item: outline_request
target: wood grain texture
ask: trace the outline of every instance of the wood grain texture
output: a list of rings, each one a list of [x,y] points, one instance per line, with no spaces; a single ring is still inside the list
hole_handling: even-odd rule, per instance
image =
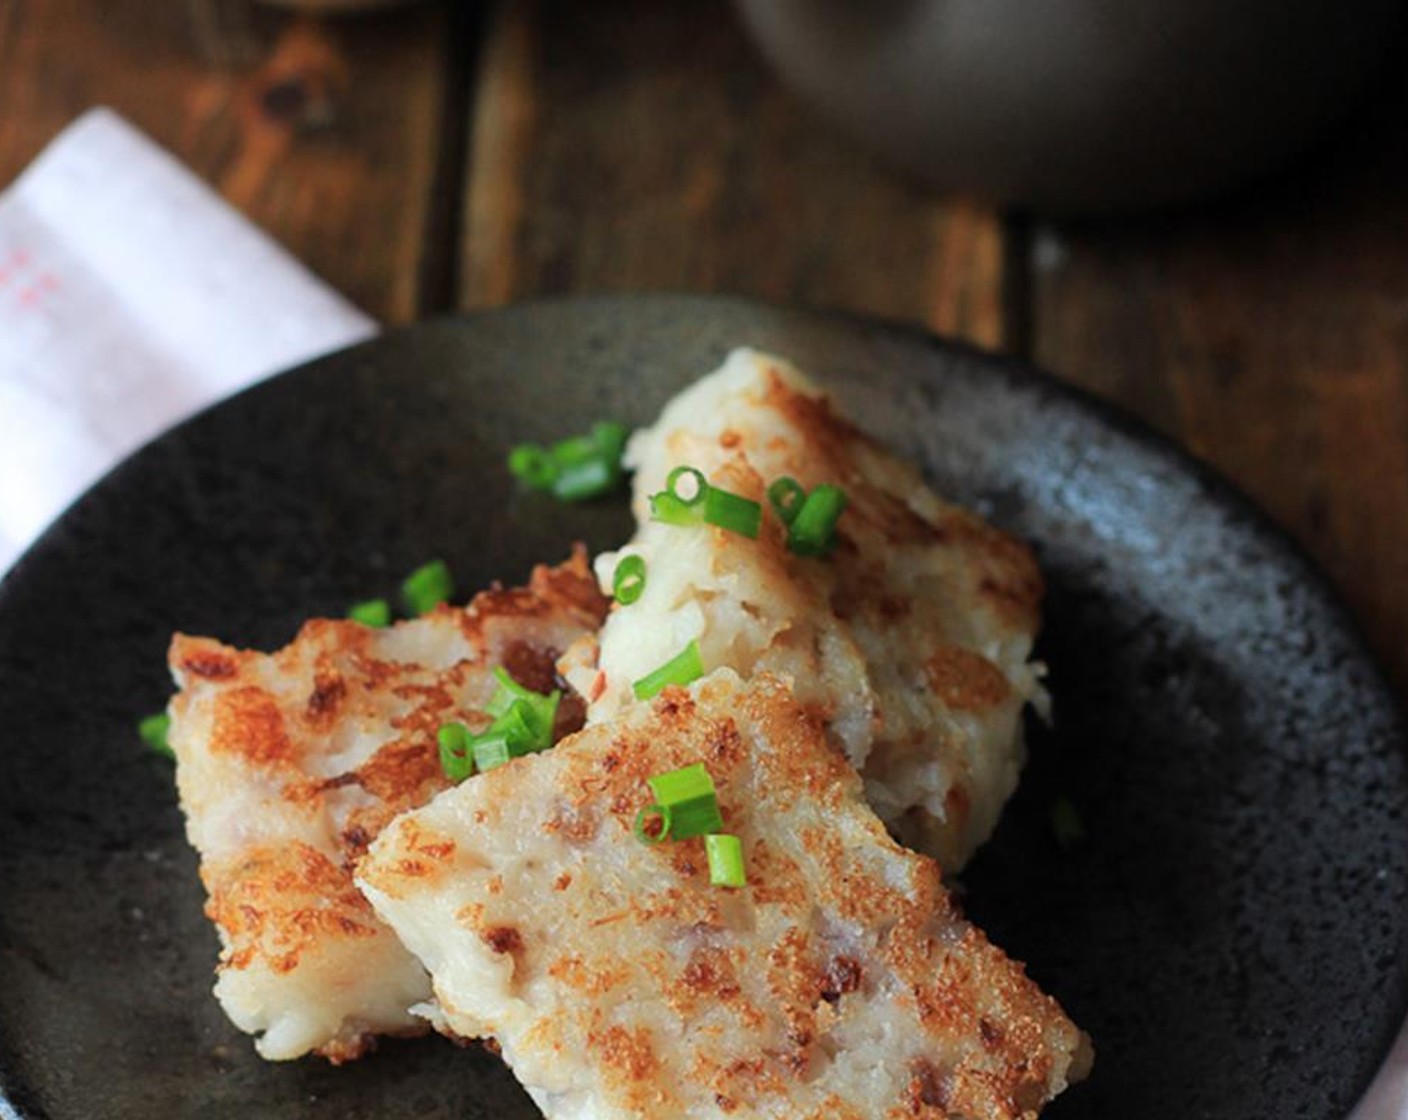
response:
[[[459,105],[467,50],[463,4],[424,4],[371,15],[318,20],[230,0],[0,0],[0,184],[10,181],[74,116],[99,103],[122,111],[358,305],[394,324],[452,305],[473,307],[560,293],[661,289],[732,292],[908,319],[982,344],[1024,349],[1063,375],[1132,408],[1232,476],[1310,548],[1350,599],[1400,688],[1408,689],[1408,579],[1408,140],[1400,126],[1408,89],[1381,91],[1378,114],[1292,175],[1236,201],[1171,218],[1035,228],[1025,261],[991,207],[930,194],[863,156],[785,94],[747,42],[726,0],[505,0],[496,6],[480,51],[471,106]],[[448,250],[459,267],[433,265]]]
[[[1034,337],[1036,359],[1075,381],[1129,406],[1231,476],[1308,547],[1346,596],[1401,693],[1408,687],[1408,486],[1408,141],[1400,127],[1408,92],[1393,90],[1372,117],[1281,179],[1234,201],[1181,216],[1114,225],[1040,229],[1033,242]]]
[[[373,315],[392,322],[408,321],[427,309],[419,273],[431,218],[448,55],[448,10],[434,6],[356,17],[317,19],[252,6],[240,0],[11,0],[0,6],[0,182],[8,182],[66,125],[92,105],[110,105],[161,143],[305,263]]]
[[[797,105],[766,71],[724,0],[663,4],[648,0],[600,0],[590,4],[526,0],[500,6],[484,47],[470,150],[460,301],[466,308],[549,294],[657,289],[736,292],[778,301],[839,307],[923,322],[939,330],[991,346],[1003,342],[1003,232],[995,212],[976,203],[938,198],[872,162]]]

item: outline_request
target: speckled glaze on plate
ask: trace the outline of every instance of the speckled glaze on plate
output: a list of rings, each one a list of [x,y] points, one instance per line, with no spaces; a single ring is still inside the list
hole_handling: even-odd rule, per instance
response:
[[[1244,1120],[1263,1117],[1339,1120],[1365,1087],[1402,1018],[1408,993],[1408,798],[1403,729],[1379,674],[1324,585],[1293,548],[1225,484],[1125,418],[1022,367],[884,324],[721,299],[622,297],[539,304],[429,323],[312,364],[217,407],[140,451],[79,502],[0,584],[0,1088],[23,1118],[525,1118],[537,1113],[494,1057],[433,1039],[388,1043],[369,1059],[337,1070],[315,1060],[265,1065],[209,996],[216,950],[167,766],[138,744],[133,723],[168,695],[162,655],[173,628],[267,648],[287,641],[302,618],[394,589],[400,575],[433,554],[448,558],[466,590],[563,555],[574,538],[602,549],[629,533],[625,502],[568,508],[515,492],[501,464],[511,442],[563,435],[600,416],[646,422],[670,394],[743,342],[786,354],[833,389],[861,422],[948,492],[1036,543],[1050,586],[1043,646],[1057,703],[1055,731],[1033,730],[1033,760],[996,836],[962,877],[968,911],[1092,1033],[1099,1051],[1093,1077],[1050,1109],[1051,1118]],[[1060,792],[1078,804],[1088,836],[1068,853],[1052,840],[1047,810]]]

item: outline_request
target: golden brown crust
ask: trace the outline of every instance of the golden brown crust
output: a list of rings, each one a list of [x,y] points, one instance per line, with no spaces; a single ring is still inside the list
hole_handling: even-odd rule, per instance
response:
[[[418,924],[453,897],[457,924],[496,954],[511,929],[512,993],[535,992],[531,1009],[484,996],[502,1016],[492,1026],[519,1075],[534,1086],[546,1054],[569,1054],[601,1074],[594,1100],[625,1115],[883,1116],[1025,1118],[1065,1083],[1081,1038],[1059,1007],[965,920],[944,889],[935,863],[898,847],[863,804],[859,779],[785,687],[765,676],[743,690],[719,675],[691,691],[670,687],[643,714],[581,732],[549,754],[518,761],[396,823],[360,870],[382,913],[394,922],[401,907],[416,908]],[[739,892],[711,886],[700,837],[645,847],[631,836],[635,814],[649,799],[647,777],[702,761],[716,784],[725,830],[742,837],[749,885]],[[892,1096],[873,1112],[859,1107],[856,1087],[827,1082],[848,1046],[866,1046],[887,1023],[875,1061],[901,1063]],[[463,832],[455,855],[429,873],[405,863],[422,836],[477,813],[488,813],[491,827]],[[565,815],[594,821],[578,870],[560,890]],[[439,989],[444,1005],[472,1006],[483,990]],[[830,1092],[823,1107],[789,1108],[813,1097],[818,1077]],[[504,865],[515,868],[517,891],[492,889]],[[434,950],[462,963],[461,950],[452,938]]]
[[[183,691],[173,700],[173,742],[193,842],[202,850],[202,876],[209,893],[208,914],[223,934],[222,972],[260,970],[289,975],[313,952],[350,939],[390,936],[353,885],[352,871],[375,837],[395,815],[424,803],[449,784],[440,765],[435,731],[447,720],[460,719],[475,729],[490,721],[481,709],[496,687],[491,671],[500,664],[531,689],[561,687],[552,666],[569,643],[599,625],[606,608],[580,546],[563,566],[535,568],[527,588],[490,589],[463,608],[443,606],[426,616],[381,632],[349,621],[321,619],[307,621],[292,644],[271,655],[236,650],[210,639],[175,635],[169,660]],[[451,856],[454,848],[429,837],[413,845],[403,870],[409,876]],[[354,1032],[331,1039],[319,1051],[335,1061],[359,1054],[368,1040]],[[581,701],[560,711],[559,732],[581,724]]]
[[[1039,626],[1041,605],[1045,591],[1044,581],[1031,548],[1026,542],[1003,532],[967,510],[951,506],[934,526],[936,539],[964,547],[979,567],[978,591],[980,596],[1006,624],[1014,628],[1034,633]]]
[[[252,847],[235,861],[202,864],[201,874],[209,895],[205,914],[221,928],[232,946],[223,966],[242,970],[259,958],[276,973],[288,973],[298,966],[302,953],[327,938],[362,938],[374,936],[377,919],[345,870],[309,845],[293,842],[285,845]]]
[[[878,443],[837,411],[829,397],[800,392],[775,367],[768,370],[761,403],[779,413],[796,431],[797,476],[807,488],[824,481],[844,485],[850,497],[848,522],[860,521],[890,544],[961,541],[983,557],[991,570],[993,583],[1018,600],[1023,610],[1040,605],[1041,587],[1039,574],[1028,546],[959,507],[943,506],[938,517],[924,515],[899,495],[923,489],[918,473],[891,458]],[[880,480],[902,485],[879,485]]]
[[[217,699],[214,716],[214,726],[209,745],[211,752],[241,755],[251,766],[275,768],[296,763],[295,749],[284,728],[283,716],[275,699],[256,685],[230,687]]]
[[[968,712],[980,712],[1007,702],[1011,696],[1012,690],[1007,678],[994,663],[977,652],[956,646],[940,646],[931,654],[925,665],[927,681],[932,691],[952,710]]]
[[[840,555],[859,559],[877,556],[876,543],[889,546],[945,544],[962,548],[977,568],[975,593],[1007,626],[1032,632],[1038,627],[1044,586],[1030,546],[959,507],[935,502],[932,509],[917,509],[901,496],[925,490],[917,472],[893,459],[875,441],[837,412],[829,397],[798,391],[776,367],[768,369],[765,388],[759,403],[779,413],[799,434],[792,463],[794,475],[808,488],[822,482],[841,484],[851,498],[839,532],[843,540]],[[893,617],[907,608],[903,600],[889,599],[875,604],[881,617]],[[882,579],[844,580],[854,595],[863,595],[866,587],[885,588]]]

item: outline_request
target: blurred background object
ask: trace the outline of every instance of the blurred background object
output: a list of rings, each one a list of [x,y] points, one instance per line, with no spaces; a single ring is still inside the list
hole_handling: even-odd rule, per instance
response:
[[[973,191],[999,201],[1052,212],[1095,211],[1182,203],[1238,185],[1297,154],[1355,108],[1396,47],[1404,10],[1401,0],[1241,0],[1063,0],[737,0],[751,33],[784,80],[802,97],[866,147],[942,188]]]

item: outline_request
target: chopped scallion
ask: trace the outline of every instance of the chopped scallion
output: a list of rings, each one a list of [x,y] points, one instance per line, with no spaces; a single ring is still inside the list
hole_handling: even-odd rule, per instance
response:
[[[690,466],[677,466],[665,478],[665,488],[658,493],[650,494],[650,517],[669,525],[696,525],[704,520],[711,488],[703,473]]]
[[[666,488],[650,497],[652,519],[665,523],[684,526],[706,522],[752,538],[757,538],[761,523],[761,507],[759,503],[711,485],[701,471],[689,466],[678,466],[667,475]]]
[[[412,615],[424,615],[451,598],[454,590],[453,581],[448,565],[437,559],[422,566],[410,574],[402,584],[402,594]]]
[[[652,519],[663,523],[681,526],[696,525],[703,520],[703,506],[686,504],[668,491],[662,491],[650,496],[650,503]]]
[[[634,682],[633,691],[636,698],[640,700],[651,699],[669,685],[688,685],[705,674],[697,640],[690,642],[679,654],[644,677]]]
[[[757,538],[761,524],[762,510],[760,503],[710,485],[705,493],[704,520],[710,524],[729,530],[749,538]]]
[[[554,722],[561,694],[557,690],[546,696],[534,692],[518,683],[500,666],[494,670],[498,683],[494,694],[484,709],[495,718],[489,729],[472,735],[464,724],[457,722],[446,723],[437,730],[437,738],[441,765],[447,777],[458,783],[476,773],[493,769],[516,757],[548,749],[552,746]]]
[[[170,718],[166,712],[159,712],[148,716],[140,720],[138,726],[138,734],[147,746],[154,752],[174,759],[175,755],[168,741]]]
[[[546,489],[552,486],[558,475],[558,468],[551,454],[542,447],[532,444],[521,444],[511,450],[508,461],[510,471],[527,486],[533,489]]]
[[[514,700],[543,700],[543,695],[534,692],[518,682],[503,666],[496,666],[493,671],[496,682],[495,692],[484,708],[491,715],[502,715]]]
[[[511,754],[516,757],[535,752],[550,744],[550,727],[546,737],[540,735],[538,715],[530,704],[522,700],[514,700],[503,713],[496,718],[490,729],[490,733],[501,736],[508,746]]]
[[[481,773],[500,767],[510,761],[513,755],[503,737],[491,733],[475,737],[472,745],[475,767]]]
[[[687,466],[678,466],[667,475],[666,486],[667,492],[683,505],[694,506],[703,501],[710,488],[706,478],[703,473],[695,468]]]
[[[594,423],[591,433],[602,457],[619,469],[630,429],[623,423],[612,421]]]
[[[347,615],[348,619],[369,627],[380,628],[388,626],[391,620],[391,608],[386,599],[373,599],[353,604],[348,608]]]
[[[549,456],[559,469],[599,458],[600,452],[595,440],[588,435],[570,437],[554,444],[548,451]]]
[[[557,689],[547,695],[538,694],[519,684],[500,666],[494,670],[498,685],[485,710],[497,718],[490,731],[505,733],[509,744],[516,755],[545,750],[551,747],[554,724],[561,694]]]
[[[619,450],[612,456],[606,455],[594,436],[576,436],[559,442],[552,447],[549,453],[556,467],[556,473],[550,487],[554,496],[563,501],[573,502],[595,497],[610,488],[619,479]]]
[[[670,835],[675,839],[685,839],[719,831],[723,824],[713,780],[702,762],[647,779],[657,803],[669,811],[671,823]]]
[[[603,458],[591,458],[564,465],[552,484],[551,491],[554,496],[564,502],[582,501],[602,495],[615,484],[618,476],[616,469]]]
[[[471,746],[471,737],[466,726],[461,723],[453,722],[442,725],[437,732],[437,741],[442,769],[448,779],[458,783],[474,774],[474,758]]]
[[[736,888],[747,885],[741,841],[736,835],[717,833],[706,835],[705,842],[711,884]]]
[[[613,576],[613,596],[617,602],[623,605],[629,605],[637,601],[642,595],[646,585],[646,564],[643,558],[635,553],[623,557],[618,561]]]
[[[767,488],[767,496],[772,507],[778,517],[784,524],[790,526],[806,497],[806,493],[802,486],[793,478],[785,476],[777,479]]]
[[[653,845],[662,842],[670,837],[672,824],[672,814],[670,809],[660,804],[653,804],[640,809],[635,819],[634,832],[638,840],[649,845]],[[652,831],[652,822],[658,820],[658,824]]]
[[[626,426],[615,422],[602,422],[593,425],[590,434],[571,437],[546,448],[532,444],[521,444],[511,450],[508,462],[510,471],[525,485],[533,489],[550,490],[559,500],[573,502],[600,496],[615,487],[622,478],[621,460],[628,433]]]
[[[807,496],[790,524],[787,543],[790,550],[800,556],[827,556],[834,546],[837,523],[848,502],[845,491],[834,485],[824,484],[818,486]]]

